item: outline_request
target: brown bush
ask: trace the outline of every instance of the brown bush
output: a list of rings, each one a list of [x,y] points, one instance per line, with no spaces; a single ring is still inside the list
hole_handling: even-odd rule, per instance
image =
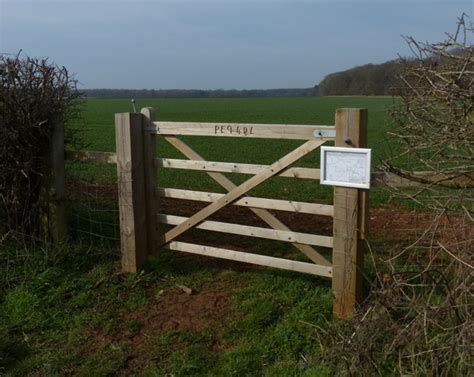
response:
[[[334,374],[360,376],[380,375],[421,376],[471,376],[473,368],[474,316],[472,303],[474,276],[474,94],[474,47],[469,43],[474,31],[468,28],[464,15],[460,18],[456,31],[440,43],[420,43],[411,37],[405,38],[415,54],[413,59],[401,59],[402,69],[397,90],[401,96],[400,105],[392,112],[395,128],[391,133],[400,143],[395,155],[384,163],[387,170],[419,183],[416,189],[393,189],[394,197],[416,203],[431,219],[407,245],[402,242],[387,252],[388,245],[381,246],[382,253],[372,253],[373,268],[376,272],[369,297],[352,320],[342,325],[335,325],[330,332],[333,336],[327,337],[325,361],[333,367]]]
[[[0,224],[2,232],[13,231],[35,236],[39,233],[39,202],[41,182],[45,172],[45,168],[52,132],[56,125],[62,127],[78,114],[79,102],[79,94],[76,88],[76,81],[68,72],[66,68],[49,63],[47,59],[37,59],[23,56],[20,52],[17,56],[0,55],[0,206]]]

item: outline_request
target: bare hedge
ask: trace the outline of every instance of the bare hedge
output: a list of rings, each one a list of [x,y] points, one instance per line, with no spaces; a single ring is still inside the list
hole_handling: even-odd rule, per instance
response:
[[[69,73],[65,67],[58,67],[47,60],[27,57],[20,53],[15,56],[0,55],[0,200],[0,231],[3,233],[11,231],[37,237],[40,230],[39,208],[41,184],[44,176],[51,135],[56,124],[62,127],[69,121],[78,115],[80,94],[77,90],[77,82]]]

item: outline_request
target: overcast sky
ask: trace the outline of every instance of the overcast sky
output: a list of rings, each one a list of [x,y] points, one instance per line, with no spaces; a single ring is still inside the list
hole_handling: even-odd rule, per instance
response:
[[[474,0],[354,0],[350,1],[326,0],[252,0],[134,0],[64,0],[50,1],[0,0],[0,53],[14,53],[21,49],[30,56],[44,56],[74,72],[84,88],[196,88],[205,89],[309,87],[318,83],[327,74],[370,62],[377,63],[396,58],[397,54],[408,55],[409,51],[401,35],[411,35],[420,40],[439,41],[443,39],[444,33],[454,31],[456,19],[464,12],[473,16]]]

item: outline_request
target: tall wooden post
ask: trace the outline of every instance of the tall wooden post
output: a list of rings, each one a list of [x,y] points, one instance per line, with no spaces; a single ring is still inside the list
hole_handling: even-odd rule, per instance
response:
[[[146,187],[146,204],[148,246],[148,255],[152,255],[156,250],[158,245],[157,218],[158,208],[156,192],[156,168],[153,161],[156,153],[156,134],[153,132],[147,132],[145,131],[143,136],[144,138],[144,147],[143,151],[144,155],[144,163]],[[155,116],[155,110],[151,107],[141,108],[141,113],[144,117],[144,128],[152,127]]]
[[[64,125],[59,123],[54,125],[49,145],[49,150],[45,160],[45,171],[42,181],[42,186],[40,192],[40,214],[41,234],[44,239],[56,244],[62,244],[67,240],[68,232],[66,216],[64,196],[65,192],[65,174],[64,141]]]
[[[334,187],[333,260],[333,277],[332,281],[333,299],[333,313],[336,318],[344,319],[350,317],[354,312],[362,294],[362,281],[363,247],[362,240],[365,236],[366,228],[367,193],[363,190],[352,188]],[[362,148],[367,146],[367,109],[337,109],[335,121],[336,129],[336,138],[335,147],[345,147]]]
[[[148,246],[145,173],[144,148],[144,116],[139,113],[121,113],[115,115],[115,124],[118,180],[121,244],[122,268],[123,272],[137,272],[145,261],[148,253]]]

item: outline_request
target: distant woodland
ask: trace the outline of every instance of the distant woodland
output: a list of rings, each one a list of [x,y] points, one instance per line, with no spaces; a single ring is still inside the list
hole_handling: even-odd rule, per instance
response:
[[[394,60],[379,64],[368,64],[355,67],[344,71],[328,74],[319,84],[309,88],[297,88],[238,90],[233,89],[229,90],[220,89],[216,90],[182,89],[86,89],[82,91],[87,98],[125,98],[129,99],[136,98],[226,98],[271,97],[301,97],[325,95],[389,95],[394,94],[393,87],[400,71],[400,64]]]
[[[298,97],[315,96],[319,95],[318,86],[310,88],[274,89],[262,90],[264,89],[246,90],[226,90],[222,89],[214,90],[207,90],[189,89],[185,90],[179,89],[161,89],[157,90],[151,89],[87,89],[82,91],[87,98],[129,98],[127,99],[136,98],[232,98],[255,97]]]
[[[320,82],[319,87],[320,95],[389,95],[394,94],[394,86],[400,71],[401,65],[396,61],[390,61],[380,64],[368,64],[340,72],[333,73],[328,75]]]

